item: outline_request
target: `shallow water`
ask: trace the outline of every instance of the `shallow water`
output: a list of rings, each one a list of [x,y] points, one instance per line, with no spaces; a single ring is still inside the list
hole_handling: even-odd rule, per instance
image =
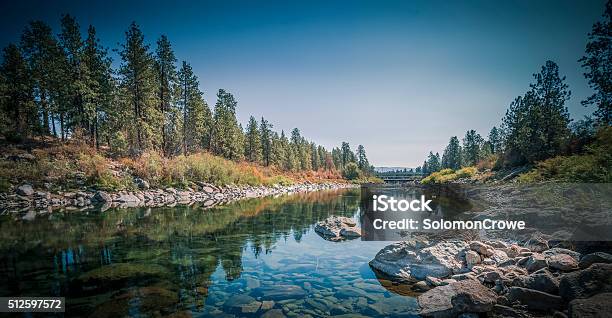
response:
[[[416,316],[417,305],[409,286],[399,285],[377,277],[367,264],[378,251],[391,242],[365,242],[360,240],[329,242],[318,236],[313,229],[315,223],[333,215],[358,217],[360,190],[340,190],[241,201],[222,207],[204,209],[196,205],[175,207],[110,210],[103,212],[72,212],[41,215],[30,221],[13,216],[1,216],[0,225],[0,296],[65,296],[67,300],[66,316],[118,317],[125,316],[232,317],[266,315],[270,317],[325,316],[357,313],[367,316]]]

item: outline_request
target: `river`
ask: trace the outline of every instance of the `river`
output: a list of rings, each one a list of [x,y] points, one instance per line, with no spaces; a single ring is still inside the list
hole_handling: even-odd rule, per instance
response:
[[[360,194],[359,189],[352,189],[245,200],[208,210],[197,205],[156,208],[113,209],[102,212],[70,212],[39,215],[32,220],[5,214],[0,222],[0,296],[64,296],[67,301],[65,316],[118,317],[122,316],[231,317],[265,316],[270,317],[326,316],[353,313],[368,316],[415,316],[418,308],[409,286],[401,285],[377,277],[368,264],[378,251],[390,242],[367,242],[359,240],[332,242],[322,239],[313,229],[315,223],[333,215],[358,218]]]

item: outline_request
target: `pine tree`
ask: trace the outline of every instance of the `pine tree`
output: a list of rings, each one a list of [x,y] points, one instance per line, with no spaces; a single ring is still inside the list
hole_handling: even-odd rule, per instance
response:
[[[96,35],[96,31],[93,26],[89,26],[88,31],[88,35],[84,43],[83,60],[86,67],[86,76],[89,93],[84,100],[84,108],[91,112],[91,116],[88,121],[90,141],[91,146],[100,147],[100,143],[101,129],[103,134],[108,134],[108,126],[112,121],[111,117],[118,115],[113,112],[112,104],[115,91],[115,84],[112,77],[111,60],[107,55],[107,51],[99,45],[99,41]]]
[[[454,170],[459,169],[462,165],[462,150],[457,137],[455,136],[450,138],[449,143],[445,149],[443,154],[441,163],[443,168],[449,168]]]
[[[495,154],[500,153],[503,149],[503,143],[502,134],[500,130],[496,127],[494,126],[491,130],[488,137],[488,140],[490,144],[491,148],[491,152]]]
[[[261,146],[262,159],[265,166],[269,166],[271,163],[274,144],[273,141],[272,130],[271,130],[273,126],[266,120],[262,117],[260,122]]]
[[[211,149],[213,153],[232,160],[239,160],[243,154],[243,144],[244,136],[241,129],[238,125],[235,114],[237,103],[232,94],[222,89],[220,89],[217,95],[217,100],[215,107],[211,137]]]
[[[251,116],[248,123],[245,135],[245,156],[246,160],[250,162],[259,163],[262,157],[261,136],[257,121],[256,121],[255,117]]]
[[[484,141],[482,137],[474,130],[468,130],[463,140],[463,155],[462,159],[464,165],[469,166],[473,166],[482,158],[480,150]]]
[[[62,104],[59,86],[64,82],[60,72],[64,67],[61,53],[57,41],[53,35],[50,27],[45,23],[41,21],[31,21],[22,34],[20,45],[24,59],[27,61],[33,84],[34,97],[37,102],[37,106],[40,114],[40,122],[33,127],[34,130],[46,135],[50,135],[50,124],[53,128],[53,135],[58,136],[55,126],[55,114],[60,113],[62,127],[60,127],[63,140],[65,136],[63,126],[65,114],[64,110],[60,108]]]
[[[561,153],[565,148],[569,139],[570,133],[568,126],[570,120],[568,111],[565,102],[571,97],[564,77],[559,77],[558,67],[553,61],[547,61],[540,73],[534,74],[536,82],[530,85],[531,89],[523,96],[518,97],[510,106],[504,119],[505,145],[504,161],[506,165],[519,165],[529,162],[533,162],[549,158]]]
[[[191,65],[185,61],[183,61],[177,77],[178,106],[182,114],[181,148],[184,154],[208,147],[208,135],[212,120],[212,115],[208,106],[202,97],[202,93],[199,88],[199,83],[197,77],[193,72]],[[168,144],[172,149],[172,140],[174,139],[170,130],[167,133]],[[172,113],[173,107],[165,107],[165,111]],[[174,126],[170,121],[166,126],[170,128]]]
[[[612,125],[612,68],[609,66],[612,65],[612,1],[608,0],[605,9],[603,16],[603,21],[599,21],[594,24],[591,31],[588,35],[588,42],[586,46],[585,55],[579,61],[586,70],[584,74],[589,83],[589,86],[596,92],[581,103],[584,105],[596,105],[597,109],[594,114],[598,122],[602,125]]]
[[[69,15],[64,15],[61,19],[61,32],[59,35],[59,41],[62,52],[65,58],[65,65],[60,69],[63,73],[63,85],[62,90],[65,95],[63,101],[66,113],[66,130],[76,132],[86,138],[93,131],[92,126],[96,111],[95,105],[85,102],[91,98],[93,93],[90,79],[88,77],[89,73],[84,58],[84,43],[81,36],[80,27],[75,18]],[[89,136],[89,140],[93,140],[93,136]]]
[[[370,165],[366,155],[365,149],[363,145],[358,145],[357,152],[357,162],[358,166],[361,171],[366,172],[369,170]]]
[[[18,47],[14,44],[10,44],[3,50],[2,63],[0,66],[0,116],[2,118],[0,130],[5,136],[12,136],[13,139],[19,139],[30,136],[32,128],[38,126],[37,111],[33,97],[33,86],[27,64]]]
[[[311,164],[312,170],[316,171],[319,170],[320,166],[319,153],[317,149],[317,147],[314,142],[311,142],[310,144]]]
[[[341,147],[342,168],[343,169],[350,162],[354,162],[355,155],[353,153],[350,148],[350,146],[348,142],[342,142]]]
[[[181,96],[183,99],[183,104],[185,104],[185,99],[191,94],[183,85],[189,85],[188,81],[193,80],[190,78],[185,78],[193,74],[183,74],[183,82],[179,84],[177,76],[176,65],[177,60],[171,46],[171,44],[166,35],[162,35],[157,42],[155,61],[155,66],[157,78],[157,97],[159,101],[159,110],[163,119],[162,122],[161,133],[162,135],[161,148],[164,154],[168,155],[167,135],[172,128],[168,128],[171,115],[168,114],[173,106],[174,88],[177,84],[182,89]],[[183,127],[182,147],[185,154],[187,150],[187,143],[185,131]],[[185,68],[185,62],[183,62],[183,68]]]
[[[157,97],[155,93],[155,81],[154,60],[149,50],[149,46],[144,43],[144,36],[136,23],[133,22],[126,33],[126,40],[119,53],[122,59],[122,63],[119,72],[121,76],[121,85],[124,95],[126,106],[132,109],[128,122],[128,140],[131,153],[136,154],[151,148],[155,148],[161,144],[158,140],[161,134],[162,118],[159,111]]]
[[[437,153],[434,155],[431,151],[428,156],[427,163],[427,169],[429,173],[437,172],[441,169],[440,158],[439,154]]]

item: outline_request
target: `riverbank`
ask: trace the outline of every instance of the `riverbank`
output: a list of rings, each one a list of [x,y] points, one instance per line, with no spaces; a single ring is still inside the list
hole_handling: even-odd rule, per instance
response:
[[[212,184],[197,181],[193,186],[182,189],[170,187],[163,189],[151,189],[128,191],[108,192],[100,190],[87,190],[71,192],[59,192],[55,193],[44,191],[35,191],[30,184],[23,184],[17,187],[14,194],[0,193],[0,212],[25,212],[32,211],[36,213],[48,213],[65,210],[72,211],[82,211],[96,209],[103,211],[112,208],[154,207],[182,205],[190,205],[199,201],[206,208],[243,199],[326,190],[331,190],[357,187],[357,184],[335,182],[317,183],[302,183],[284,186],[278,184],[270,186],[216,186]]]
[[[612,301],[612,255],[610,211],[609,186],[605,184],[570,184],[548,183],[528,184],[512,183],[482,184],[450,184],[422,187],[439,198],[435,203],[445,210],[461,201],[465,210],[453,216],[460,220],[498,219],[503,220],[523,220],[528,226],[523,230],[450,230],[427,233],[412,233],[408,240],[388,244],[368,264],[381,275],[408,287],[417,297],[421,315],[427,317],[475,317],[486,314],[496,317],[590,317],[588,313],[596,312]]]

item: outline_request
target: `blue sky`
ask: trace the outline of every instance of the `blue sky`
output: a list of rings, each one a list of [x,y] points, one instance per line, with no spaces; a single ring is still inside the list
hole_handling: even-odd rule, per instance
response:
[[[161,33],[169,36],[179,60],[186,60],[192,64],[209,105],[214,105],[216,91],[223,87],[237,96],[239,121],[245,123],[250,115],[264,116],[274,124],[276,130],[299,127],[304,136],[329,148],[345,140],[355,149],[358,144],[364,144],[372,163],[378,166],[418,166],[430,150],[442,151],[451,135],[463,136],[468,129],[475,129],[485,137],[493,125],[498,125],[510,102],[527,90],[533,74],[549,59],[557,62],[572,91],[568,106],[574,119],[593,112],[579,103],[591,93],[578,62],[584,51],[587,34],[603,12],[604,1],[300,1],[213,1],[212,2],[161,1],[8,1],[0,3],[0,46],[17,40],[27,21],[37,18],[46,21],[57,30],[61,13],[70,13],[78,18],[84,33],[88,24],[96,26],[103,45],[112,49],[124,40],[124,33],[131,21],[136,21],[144,31],[146,40],[153,45]]]

